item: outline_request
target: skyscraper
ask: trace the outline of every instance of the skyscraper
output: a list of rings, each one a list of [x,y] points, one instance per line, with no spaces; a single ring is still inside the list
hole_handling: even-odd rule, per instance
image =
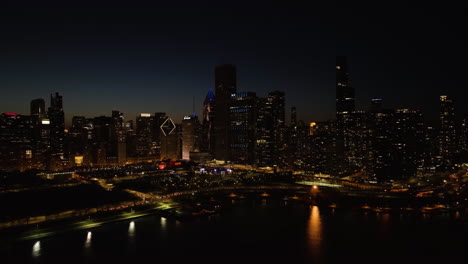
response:
[[[230,157],[232,162],[242,164],[253,164],[256,159],[255,151],[256,139],[257,105],[257,98],[255,92],[239,92],[231,95],[232,101],[230,107],[230,111],[229,115],[230,123],[229,127],[230,131]]]
[[[30,106],[31,123],[32,127],[32,131],[33,149],[35,152],[39,150],[40,151],[41,146],[40,142],[41,134],[41,121],[46,118],[45,104],[45,100],[41,98],[39,99],[35,99],[31,101]]]
[[[215,108],[216,110],[214,120],[215,148],[215,159],[225,161],[230,159],[229,154],[230,139],[229,130],[229,112],[230,98],[232,94],[236,93],[236,69],[234,65],[228,64],[217,65],[215,69]]]
[[[124,164],[126,161],[126,140],[124,126],[125,121],[124,120],[124,116],[122,112],[113,109],[112,114],[112,120],[113,120],[111,132],[111,154],[117,156],[117,160],[118,164]]]
[[[439,155],[442,156],[445,161],[449,163],[451,158],[455,154],[457,145],[456,138],[455,115],[455,108],[453,99],[447,95],[440,95],[440,114],[439,119],[440,123],[439,144]]]
[[[297,112],[296,107],[291,107],[291,121],[290,119],[291,124],[289,128],[289,132],[290,140],[288,148],[288,155],[291,157],[299,156],[298,149],[297,133],[298,131],[297,116]]]
[[[165,122],[168,117],[165,112],[157,112],[155,113],[154,114],[153,135],[153,141],[155,146],[155,150],[154,150],[156,158],[161,158],[161,148],[162,136],[161,125]]]
[[[267,167],[273,165],[272,154],[271,150],[273,143],[273,133],[271,130],[273,127],[273,121],[271,103],[265,98],[257,98],[257,108],[256,135],[256,142],[255,146],[256,160],[255,162],[257,166],[262,167]]]
[[[461,128],[459,140],[460,144],[460,150],[466,152],[468,152],[468,114],[465,114],[462,120],[461,124]]]
[[[144,157],[152,156],[156,155],[152,152],[153,142],[154,117],[152,117],[150,113],[142,113],[136,117],[136,134],[137,138],[136,151],[136,155],[139,157]]]
[[[336,112],[337,116],[344,114],[349,113],[355,110],[355,97],[354,88],[350,87],[348,78],[349,72],[348,74],[347,58],[344,56],[337,56],[336,65]]]
[[[31,101],[30,106],[30,113],[31,117],[37,117],[40,119],[41,119],[46,117],[45,104],[45,100],[41,98],[37,99],[35,99]]]
[[[270,149],[272,156],[273,165],[278,165],[282,167],[289,162],[286,161],[287,147],[287,143],[284,136],[286,131],[285,122],[285,93],[281,91],[274,91],[269,93],[267,99],[267,103],[271,109],[270,111],[271,117],[272,122],[270,123],[271,127],[268,129],[271,133],[271,137],[272,141],[271,144]]]
[[[198,142],[199,128],[200,126],[198,117],[194,114],[190,116],[185,116],[182,121],[181,127],[182,131],[182,159],[186,160],[190,160],[190,152],[199,151],[199,140]]]
[[[202,127],[200,143],[201,141],[200,151],[205,152],[209,152],[210,154],[214,154],[214,150],[215,142],[213,123],[215,111],[214,106],[215,97],[214,94],[213,89],[210,88],[203,103],[203,114]]]
[[[394,130],[392,137],[392,150],[390,154],[392,157],[392,180],[406,180],[417,175],[418,171],[422,172],[424,164],[424,144],[425,128],[423,114],[417,109],[395,109],[393,121]]]
[[[291,125],[293,128],[297,126],[297,111],[296,107],[291,107]]]
[[[124,116],[122,112],[116,110],[112,110],[112,120],[111,137],[111,141],[118,142],[124,142],[125,140],[124,127],[125,120],[124,122]]]
[[[5,169],[11,169],[15,170],[18,169],[22,171],[32,168],[30,162],[32,157],[31,136],[31,120],[30,116],[26,116],[13,113],[4,113],[0,115],[0,168]]]
[[[48,110],[48,116],[50,120],[50,128],[51,148],[52,154],[58,154],[62,159],[64,152],[64,140],[65,120],[63,108],[63,100],[61,95],[57,92],[52,94],[51,95],[51,104]]]
[[[87,142],[88,137],[87,136],[87,131],[85,130],[86,118],[83,116],[72,116],[72,126],[67,136],[66,140],[66,144],[65,151],[69,156],[83,155],[85,146]]]
[[[354,88],[350,87],[348,78],[349,74],[348,71],[347,58],[344,56],[337,56],[336,61],[336,115],[335,138],[335,166],[337,174],[343,176],[347,174],[348,166],[346,162],[344,162],[347,156],[346,154],[349,150],[349,134],[350,126],[353,122],[352,120],[353,116],[351,115],[355,110]]]
[[[177,160],[181,158],[180,125],[176,125],[171,118],[166,118],[165,122],[160,126],[161,134],[161,159],[165,160],[168,159],[173,160]]]

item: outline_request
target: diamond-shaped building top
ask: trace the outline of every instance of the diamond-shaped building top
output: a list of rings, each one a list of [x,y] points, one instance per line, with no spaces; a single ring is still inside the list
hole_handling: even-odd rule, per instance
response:
[[[169,135],[174,131],[176,127],[174,123],[171,118],[167,118],[163,124],[160,127],[165,137]]]

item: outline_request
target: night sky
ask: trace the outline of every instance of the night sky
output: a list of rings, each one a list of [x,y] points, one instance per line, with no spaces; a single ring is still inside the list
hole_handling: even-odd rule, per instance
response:
[[[427,1],[416,4],[394,1],[377,1],[372,5],[356,5],[355,1],[336,1],[326,4],[318,4],[314,1],[272,3],[255,4],[232,1],[204,2],[186,1],[131,1],[124,3],[109,1],[80,6],[80,1],[73,1],[74,6],[21,5],[3,4],[0,9],[0,112],[16,112],[29,115],[29,104],[32,99],[44,98],[48,107],[51,93],[58,92],[63,95],[65,116],[68,125],[73,115],[92,117],[103,115],[110,116],[113,108],[122,111],[127,119],[134,119],[138,113],[165,112],[178,123],[184,115],[191,114],[193,97],[197,114],[201,116],[202,102],[209,88],[214,88],[214,66],[223,63],[231,63],[237,66],[237,91],[253,91],[262,97],[275,90],[285,91],[288,121],[291,106],[297,106],[298,118],[307,122],[333,119],[335,108],[335,60],[337,55],[348,55],[351,85],[356,89],[357,109],[366,109],[371,98],[381,97],[386,107],[420,108],[428,120],[436,120],[438,113],[438,96],[444,93],[455,97],[457,112],[460,116],[468,111],[467,86],[467,68],[466,17],[467,9],[461,7],[461,3],[448,5],[449,1],[432,3]]]

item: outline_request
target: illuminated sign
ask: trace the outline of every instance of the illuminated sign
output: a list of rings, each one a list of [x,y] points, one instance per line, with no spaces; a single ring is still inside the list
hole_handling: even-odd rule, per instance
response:
[[[49,125],[50,124],[50,120],[43,120],[42,119],[41,124],[45,125]]]
[[[16,116],[19,114],[15,113],[4,113],[4,115],[11,116]]]
[[[168,136],[169,135],[174,131],[176,127],[171,118],[167,118],[165,122],[160,126],[161,129],[164,134],[164,136]]]
[[[140,116],[143,117],[149,117],[152,115],[148,113],[141,113]]]
[[[184,116],[184,118],[182,119],[186,120],[190,120],[191,118],[191,116]]]

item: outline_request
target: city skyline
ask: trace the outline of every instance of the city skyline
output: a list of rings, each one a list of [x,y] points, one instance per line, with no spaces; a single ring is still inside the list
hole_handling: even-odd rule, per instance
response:
[[[468,231],[468,93],[466,78],[468,55],[465,31],[466,6],[461,3],[398,1],[383,2],[333,1],[292,2],[190,1],[99,1],[57,3],[5,1],[0,9],[0,263],[69,263],[148,262],[230,262],[340,263],[344,262],[373,263],[377,261],[443,263],[464,260]]]
[[[460,16],[462,9],[440,7],[430,4],[422,6],[367,6],[374,12],[364,12],[360,6],[337,2],[333,4],[321,4],[312,9],[299,6],[252,6],[248,9],[241,7],[187,5],[180,8],[170,4],[125,5],[117,3],[111,6],[96,4],[91,10],[84,6],[73,8],[45,7],[7,8],[10,12],[1,19],[0,28],[6,33],[1,37],[0,88],[5,99],[0,106],[0,112],[29,113],[29,101],[39,98],[47,99],[51,93],[58,92],[64,97],[64,109],[67,126],[74,115],[91,117],[110,114],[113,109],[123,112],[127,119],[134,119],[140,113],[165,112],[176,121],[193,112],[193,96],[198,117],[202,112],[202,103],[209,88],[214,89],[213,73],[216,65],[226,63],[237,65],[237,90],[243,92],[254,91],[260,96],[266,96],[271,90],[285,91],[287,113],[293,105],[297,110],[297,118],[307,122],[334,119],[335,78],[334,65],[336,55],[346,55],[348,59],[350,85],[355,89],[356,110],[366,110],[372,98],[381,97],[385,108],[421,108],[426,120],[436,120],[438,116],[436,105],[441,94],[448,94],[454,97],[458,116],[468,112],[466,104],[460,103],[465,96],[463,74],[465,70],[466,52],[462,49],[465,43],[458,33],[461,29]]]

